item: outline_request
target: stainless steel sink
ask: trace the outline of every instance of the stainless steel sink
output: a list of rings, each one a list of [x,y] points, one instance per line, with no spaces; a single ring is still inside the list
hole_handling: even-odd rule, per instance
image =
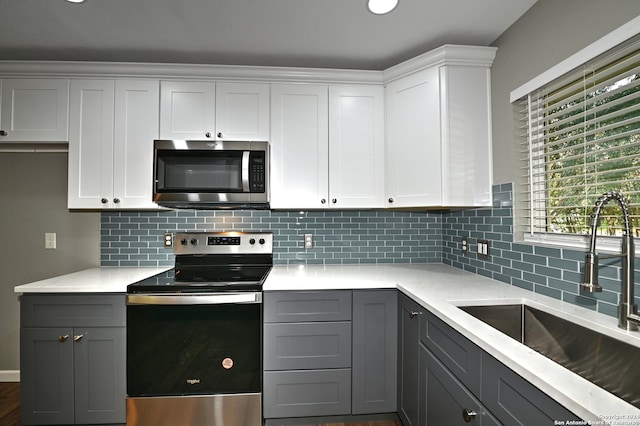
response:
[[[625,343],[540,310],[521,304],[512,305],[468,306],[459,308],[565,367],[640,409],[640,348]]]

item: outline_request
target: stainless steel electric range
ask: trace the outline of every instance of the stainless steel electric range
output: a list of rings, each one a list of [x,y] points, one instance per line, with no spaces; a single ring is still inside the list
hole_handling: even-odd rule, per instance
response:
[[[173,235],[175,269],[128,286],[127,293],[127,426],[167,425],[196,426],[204,425],[227,426],[258,426],[262,424],[262,286],[273,265],[273,238],[271,233],[209,232],[186,232]]]

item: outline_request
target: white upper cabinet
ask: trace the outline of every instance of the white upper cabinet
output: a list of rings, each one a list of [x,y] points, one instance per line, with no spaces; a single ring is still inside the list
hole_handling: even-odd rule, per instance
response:
[[[271,90],[271,208],[285,209],[328,208],[328,85],[301,85],[273,84]]]
[[[269,140],[269,85],[257,83],[224,83],[189,81],[161,81],[160,139],[189,140],[222,139],[227,140]]]
[[[387,86],[386,91],[387,119],[387,131],[386,154],[388,207],[409,207],[427,205],[440,205],[442,201],[440,122],[440,105],[438,69],[434,68],[397,80]]]
[[[68,138],[68,101],[69,79],[15,79],[9,78],[1,80],[0,137],[0,142],[66,142]]]
[[[68,207],[73,208],[106,209],[158,208],[152,201],[151,189],[153,141],[158,135],[159,83],[153,80],[80,80],[73,79],[70,88],[69,182]]]
[[[382,86],[366,86],[330,86],[329,91],[329,197],[330,207],[343,208],[384,208],[385,183],[384,154],[384,90]]]
[[[384,114],[383,87],[377,86],[272,85],[271,94],[272,133],[271,142],[271,207],[277,209],[377,208],[384,207]]]
[[[216,135],[215,106],[215,82],[169,81],[162,81],[160,91],[161,95],[160,106],[160,138],[172,140],[192,140],[215,139]]]
[[[387,120],[387,206],[392,208],[417,207],[469,207],[490,206],[492,201],[491,195],[492,175],[490,95],[490,75],[488,66],[443,65],[429,68],[391,82],[386,86]]]
[[[244,140],[269,141],[269,85],[257,83],[217,83],[216,90],[216,138],[226,140]]]
[[[157,80],[120,80],[116,81],[115,92],[113,191],[114,197],[121,199],[119,208],[158,208],[152,201],[153,153],[153,140],[158,138],[159,118],[159,84]]]

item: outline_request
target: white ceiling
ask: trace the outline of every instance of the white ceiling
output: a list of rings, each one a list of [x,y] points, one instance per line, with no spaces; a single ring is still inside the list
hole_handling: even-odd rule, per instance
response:
[[[397,9],[386,15],[374,15],[366,10],[366,0],[88,0],[85,4],[75,5],[62,0],[0,0],[0,12],[3,17],[0,27],[0,60],[59,60],[184,63],[317,67],[381,70],[444,44],[489,45],[532,6],[536,0],[400,0]]]

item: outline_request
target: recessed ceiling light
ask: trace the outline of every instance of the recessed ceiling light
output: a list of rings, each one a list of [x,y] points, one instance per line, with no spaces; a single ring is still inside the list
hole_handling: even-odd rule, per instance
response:
[[[388,13],[392,11],[398,4],[398,0],[368,0],[368,8],[372,13],[380,15]]]
[[[76,4],[84,3],[87,0],[65,0],[68,2]]]

